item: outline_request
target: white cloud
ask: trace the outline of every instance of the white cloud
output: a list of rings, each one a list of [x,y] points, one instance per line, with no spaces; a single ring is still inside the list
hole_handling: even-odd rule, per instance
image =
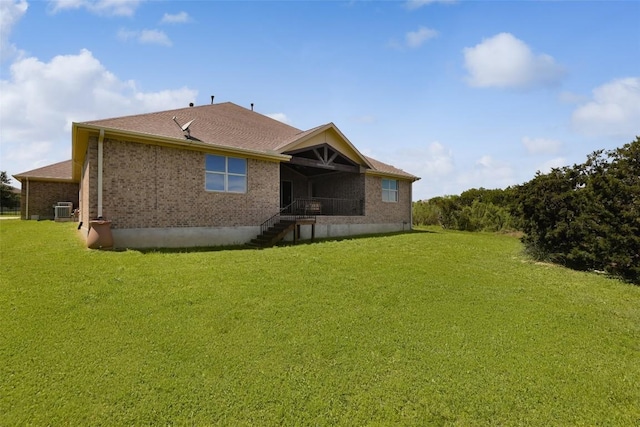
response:
[[[424,147],[400,149],[396,152],[377,157],[374,154],[373,157],[381,159],[413,174],[422,177],[439,177],[450,174],[454,168],[452,151],[439,142],[436,141]]]
[[[84,8],[94,14],[110,16],[133,16],[138,7],[143,0],[99,0],[95,1],[87,0],[50,0],[50,8],[53,13],[71,9],[77,9]]]
[[[163,110],[185,106],[196,98],[197,92],[188,88],[150,92],[144,92],[138,89],[135,82],[121,80],[107,69],[87,50],[82,50],[76,55],[60,55],[47,62],[31,57],[18,60],[11,65],[9,78],[0,82],[1,101],[0,106],[0,118],[1,170],[7,170],[9,174],[15,174],[50,163],[70,158],[71,123],[132,114]]]
[[[583,103],[588,101],[588,97],[568,91],[562,91],[558,96],[558,100],[563,103],[568,104],[578,104]]]
[[[558,157],[547,161],[541,165],[540,166],[537,170],[544,174],[549,173],[554,168],[560,168],[567,165],[567,163],[566,159],[562,157]]]
[[[631,139],[640,134],[640,77],[630,77],[612,80],[594,89],[592,100],[580,106],[573,112],[572,121],[574,128],[582,134],[590,136],[600,136]]]
[[[390,40],[387,44],[387,47],[397,50],[403,50],[407,48],[414,49],[419,47],[429,40],[438,36],[438,31],[436,30],[421,26],[418,30],[409,32],[405,34],[404,41],[399,41],[395,39]]]
[[[457,187],[451,185],[455,180],[453,176],[455,171],[453,151],[439,142],[435,141],[425,146],[414,148],[402,148],[392,152],[378,152],[370,153],[365,149],[362,153],[381,160],[422,178],[413,185],[413,200],[426,199],[437,195],[448,194],[457,191]]]
[[[509,33],[501,33],[485,40],[473,47],[463,49],[465,67],[469,73],[467,81],[471,86],[480,87],[525,88],[558,84],[564,74],[563,68],[550,56],[546,54],[534,55],[529,46]]]
[[[177,24],[186,23],[190,21],[191,19],[189,15],[185,12],[183,11],[176,14],[171,14],[165,13],[162,18],[161,20],[161,24]]]
[[[562,146],[561,142],[556,140],[541,138],[530,138],[526,136],[522,138],[522,142],[524,146],[529,154],[550,154],[557,153]]]
[[[430,39],[437,37],[439,31],[425,27],[421,27],[416,31],[408,32],[405,37],[406,45],[411,48],[416,48],[420,46]]]
[[[9,42],[9,36],[14,26],[22,17],[26,12],[28,8],[28,3],[24,0],[18,2],[8,1],[0,1],[0,60],[5,60],[22,54],[13,44]]]
[[[142,30],[138,38],[138,42],[145,44],[157,44],[171,47],[172,43],[164,32],[156,30]]]
[[[291,124],[290,119],[283,113],[273,113],[269,114],[264,115],[273,119],[289,125]]]
[[[482,187],[487,188],[504,188],[512,184],[515,180],[514,171],[510,164],[493,159],[490,155],[484,155],[476,161],[474,167],[458,175],[457,180],[460,187],[465,189]]]
[[[405,2],[405,7],[410,10],[414,10],[430,4],[437,3],[442,3],[451,4],[456,2],[456,0],[407,0],[406,4]]]
[[[117,35],[119,39],[123,41],[134,40],[141,44],[156,44],[164,46],[171,46],[172,42],[164,32],[156,30],[145,30],[137,31],[122,29],[120,29]]]

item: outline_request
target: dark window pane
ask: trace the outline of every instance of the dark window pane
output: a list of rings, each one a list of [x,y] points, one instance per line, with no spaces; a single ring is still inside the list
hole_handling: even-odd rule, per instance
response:
[[[221,172],[225,172],[225,157],[221,156],[213,155],[206,155],[206,170],[209,171]]]
[[[246,159],[233,158],[229,157],[228,160],[228,172],[231,173],[237,174],[241,174],[245,175],[246,173]]]

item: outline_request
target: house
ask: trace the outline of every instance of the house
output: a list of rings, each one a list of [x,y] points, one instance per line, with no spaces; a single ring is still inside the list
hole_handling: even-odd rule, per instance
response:
[[[363,155],[332,122],[304,131],[239,106],[227,102],[152,113],[78,123],[72,125],[72,161],[14,176],[32,190],[25,201],[31,197],[29,210],[23,210],[23,219],[35,210],[34,185],[42,185],[46,182],[75,185],[74,206],[79,206],[81,227],[86,233],[92,219],[101,218],[110,221],[115,246],[137,248],[207,246],[253,243],[269,245],[282,238],[301,239],[403,231],[411,228],[412,183],[419,178],[404,171]],[[38,171],[57,176],[57,181],[36,176]],[[69,199],[66,187],[55,198]]]
[[[21,219],[54,219],[55,215],[54,206],[59,202],[71,202],[74,206],[78,207],[79,192],[78,181],[72,178],[72,161],[68,160],[14,175],[15,179],[21,182]]]

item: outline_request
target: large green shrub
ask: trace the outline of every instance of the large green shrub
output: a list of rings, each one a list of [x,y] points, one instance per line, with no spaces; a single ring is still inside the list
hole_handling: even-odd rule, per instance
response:
[[[584,164],[555,169],[547,174],[538,174],[530,181],[517,188],[517,213],[522,222],[522,228],[525,233],[523,240],[529,252],[538,258],[560,263],[573,268],[602,270],[640,284],[640,136],[632,142],[618,149],[609,151],[596,151],[589,156]]]

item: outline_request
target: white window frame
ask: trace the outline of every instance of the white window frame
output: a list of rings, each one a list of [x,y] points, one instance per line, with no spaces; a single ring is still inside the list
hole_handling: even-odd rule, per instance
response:
[[[245,194],[247,191],[247,178],[248,168],[247,159],[243,158],[231,157],[214,154],[205,154],[205,190],[212,192],[222,192],[238,194]],[[213,171],[207,170],[207,159],[209,156],[223,158],[225,167],[225,171]],[[207,188],[207,175],[216,175],[223,176],[224,182],[224,189],[222,190]],[[244,177],[244,186],[243,191],[235,191],[229,190],[229,176],[240,177]],[[229,172],[229,159],[238,160],[243,160],[245,167],[245,174]]]
[[[382,178],[382,184],[381,182],[382,190],[382,202],[396,203],[398,202],[399,184],[398,180],[394,179]],[[395,188],[390,188],[389,184],[385,189],[385,181],[390,183],[393,182]]]

